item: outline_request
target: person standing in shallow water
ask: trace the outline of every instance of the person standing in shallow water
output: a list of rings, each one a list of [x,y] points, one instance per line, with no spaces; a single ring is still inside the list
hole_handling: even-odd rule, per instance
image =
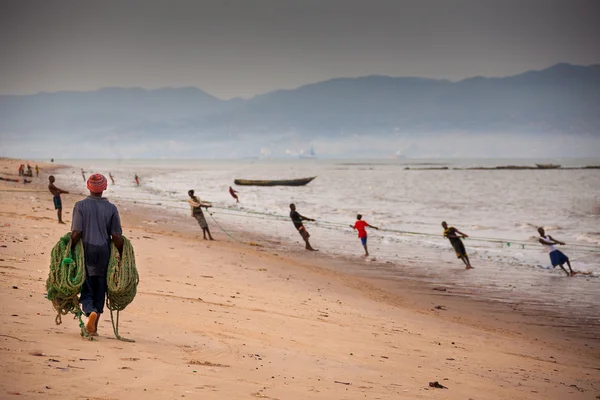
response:
[[[188,190],[189,199],[187,200],[191,207],[192,215],[198,222],[203,232],[203,239],[207,241],[207,233],[210,240],[215,240],[211,235],[208,225],[201,208],[204,207],[207,209],[212,206],[210,203],[202,202],[198,197],[194,195],[194,190]]]
[[[237,193],[239,193],[239,192],[235,190],[230,186],[229,188],[229,192],[231,196],[235,199],[236,199],[236,202],[239,203],[239,199]]]
[[[305,221],[315,221],[314,219],[308,218],[303,216],[297,212],[295,204],[290,204],[290,217],[295,227],[305,242],[305,249],[311,251],[317,251],[310,245],[309,240],[310,235],[301,221],[307,220]]]
[[[467,269],[474,269],[471,265],[463,243],[461,238],[467,238],[467,235],[459,231],[453,227],[448,227],[447,223],[443,220],[442,225],[444,229],[444,235],[450,242],[455,251],[457,258],[460,258],[465,264]]]
[[[73,249],[81,239],[83,243],[86,275],[80,296],[80,302],[84,313],[88,318],[86,329],[90,335],[96,336],[99,318],[103,312],[107,290],[107,272],[111,251],[111,242],[115,244],[121,256],[123,248],[122,228],[118,211],[115,205],[111,203],[102,195],[107,186],[107,179],[102,174],[92,174],[87,181],[87,187],[90,193],[88,197],[76,203],[73,210],[73,217],[71,229],[71,245]]]
[[[569,276],[573,276],[574,273],[571,267],[569,258],[563,253],[559,250],[554,247],[555,244],[561,245],[565,245],[565,243],[554,239],[550,235],[546,235],[544,229],[541,227],[537,229],[540,236],[539,241],[547,250],[549,254],[551,262],[553,267],[559,265],[564,272]],[[565,262],[568,265],[569,273],[564,267]]]
[[[53,196],[53,201],[56,211],[57,209],[58,224],[65,224],[62,220],[62,203],[60,195],[63,194],[67,194],[70,192],[60,189],[54,185],[55,177],[51,175],[49,178],[49,183],[48,188]]]
[[[366,226],[377,230],[380,229],[367,223],[367,222],[362,220],[362,215],[357,213],[357,220],[354,225],[350,225],[353,229],[358,231],[358,236],[364,248],[365,252],[365,257],[369,256],[367,245],[367,237]]]

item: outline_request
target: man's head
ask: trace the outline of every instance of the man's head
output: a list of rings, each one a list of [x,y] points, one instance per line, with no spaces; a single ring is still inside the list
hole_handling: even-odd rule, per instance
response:
[[[107,179],[101,174],[93,174],[88,177],[87,183],[87,187],[90,193],[97,195],[101,195],[107,187]]]
[[[358,219],[356,220],[361,220],[362,219],[362,215],[361,214],[357,214],[356,218]]]
[[[295,211],[296,209],[296,208],[295,204],[291,203],[293,204],[289,204],[291,205],[289,206],[292,211]]]
[[[49,178],[48,177],[50,183],[54,183],[55,181],[55,177],[52,175],[50,175]]]
[[[444,220],[441,224],[444,229],[447,229],[448,227],[447,223],[446,223]]]
[[[195,190],[189,190],[188,193],[189,196],[192,197],[193,197],[195,192],[193,191]]]
[[[538,230],[538,234],[539,232],[540,236],[545,236],[545,232],[543,228],[544,227],[539,227]]]

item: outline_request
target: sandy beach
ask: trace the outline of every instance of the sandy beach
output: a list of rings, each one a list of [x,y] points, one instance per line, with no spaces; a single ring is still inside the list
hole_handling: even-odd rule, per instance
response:
[[[315,254],[277,252],[268,248],[236,242],[214,229],[215,242],[204,241],[194,219],[181,220],[181,226],[143,223],[148,219],[145,208],[119,203],[124,232],[134,245],[140,283],[135,301],[121,314],[120,333],[136,343],[115,340],[107,311],[100,320],[98,340],[81,339],[76,321],[67,315],[60,326],[54,324],[55,313],[44,295],[51,247],[69,230],[72,206],[82,195],[63,195],[65,225],[58,225],[50,193],[46,190],[47,176],[56,166],[40,163],[42,174],[30,184],[0,182],[0,366],[0,398],[145,399],[201,398],[206,399],[543,399],[600,399],[600,336],[583,328],[580,336],[575,325],[560,326],[551,315],[522,312],[512,303],[500,304],[459,297],[413,280],[393,283],[341,273],[328,258]],[[0,176],[17,179],[18,160],[1,159]],[[448,389],[428,387],[435,380]]]

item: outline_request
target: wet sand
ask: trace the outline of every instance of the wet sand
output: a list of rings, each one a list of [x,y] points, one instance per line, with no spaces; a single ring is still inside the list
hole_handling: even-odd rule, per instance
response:
[[[51,303],[44,297],[50,249],[69,228],[57,224],[50,194],[46,192],[47,166],[43,166],[40,178],[30,185],[0,183],[0,250],[0,366],[0,398],[11,398],[18,393],[26,398],[61,398],[102,399],[135,398],[166,399],[183,398],[233,399],[252,398],[283,399],[386,399],[390,398],[495,399],[590,399],[600,395],[600,340],[592,335],[571,335],[556,324],[551,313],[542,310],[529,316],[515,305],[479,300],[447,288],[436,288],[415,279],[384,279],[352,274],[352,261],[297,251],[286,252],[235,242],[213,227],[215,242],[203,241],[195,220],[151,215],[150,210],[119,202],[125,234],[133,241],[141,280],[136,299],[122,314],[120,334],[136,340],[135,344],[115,340],[106,313],[99,322],[100,338],[91,342],[81,338],[75,321],[67,317],[56,327]],[[73,204],[82,196],[66,195],[63,199],[65,221],[69,222]],[[19,162],[0,160],[0,175],[9,177]],[[438,381],[449,389],[428,388],[429,381]]]

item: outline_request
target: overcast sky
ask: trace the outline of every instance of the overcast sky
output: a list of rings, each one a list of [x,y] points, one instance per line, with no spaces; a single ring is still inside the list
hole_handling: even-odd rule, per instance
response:
[[[335,77],[377,74],[457,79],[476,75],[505,76],[533,69],[542,69],[559,62],[587,65],[600,63],[600,1],[592,0],[420,0],[410,1],[302,0],[128,1],[56,1],[0,0],[0,93],[33,93],[41,91],[86,90],[109,86],[138,86],[148,88],[171,86],[196,86],[220,98],[247,97],[280,88],[290,88]]]

